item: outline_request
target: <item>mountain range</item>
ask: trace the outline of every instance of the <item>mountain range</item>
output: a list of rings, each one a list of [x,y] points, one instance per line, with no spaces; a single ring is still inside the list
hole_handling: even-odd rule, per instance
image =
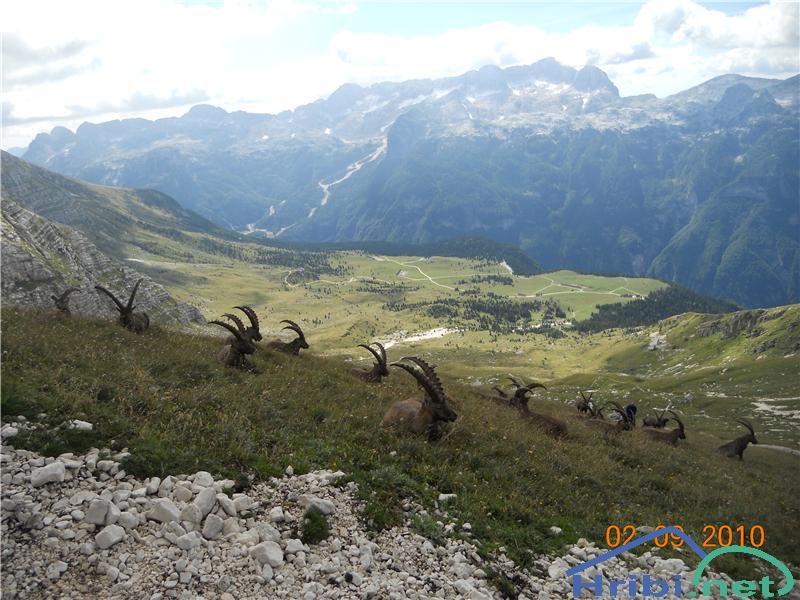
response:
[[[233,112],[202,104],[181,117],[155,120],[135,119],[81,125],[74,133],[62,127],[36,137],[23,155],[27,161],[94,182],[159,190],[222,227],[257,235],[315,242],[374,241],[425,243],[465,235],[485,237],[521,248],[544,267],[655,276],[679,282],[695,290],[750,306],[770,306],[800,301],[800,76],[779,80],[726,75],[663,99],[650,95],[623,97],[604,71],[590,65],[578,70],[547,59],[531,65],[506,68],[486,67],[456,77],[359,86],[347,83],[325,99],[274,115]]]

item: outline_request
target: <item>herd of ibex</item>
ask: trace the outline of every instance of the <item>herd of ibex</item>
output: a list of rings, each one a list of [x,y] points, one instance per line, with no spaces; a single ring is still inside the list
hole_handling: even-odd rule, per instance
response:
[[[413,376],[424,393],[424,397],[399,401],[392,405],[383,417],[382,425],[407,429],[415,433],[425,434],[431,442],[442,437],[445,425],[456,420],[457,416],[433,366],[421,358],[412,356],[404,357],[398,362],[388,363],[386,349],[380,342],[358,345],[371,353],[375,360],[371,369],[353,368],[349,372],[366,382],[381,383],[382,379],[389,376],[388,366],[393,366],[404,370]],[[262,340],[258,316],[250,306],[234,306],[248,318],[250,325],[246,326],[238,316],[231,313],[222,314],[227,321],[213,320],[209,323],[223,327],[231,333],[218,355],[218,360],[227,367],[238,368],[257,373],[257,369],[250,358],[257,350],[256,343]],[[493,388],[495,395],[490,399],[497,403],[517,409],[522,419],[535,425],[547,435],[557,438],[567,437],[568,429],[565,421],[529,409],[529,395],[537,388],[547,389],[543,384],[536,382],[524,384],[509,375],[512,391],[508,392],[497,386]],[[575,407],[586,425],[610,435],[632,430],[636,427],[635,406],[623,407],[613,400],[599,406],[593,399],[593,391],[586,395],[582,390],[575,402]],[[649,437],[654,440],[673,445],[686,438],[684,424],[674,411],[667,409],[657,414],[646,416],[642,422]],[[135,311],[134,299],[142,280],[140,279],[134,286],[126,304],[121,303],[114,294],[100,285],[95,286],[96,290],[108,296],[113,302],[119,314],[119,324],[134,333],[144,333],[151,323],[147,313]],[[300,326],[291,320],[281,320],[287,324],[284,328],[298,334],[290,343],[277,338],[265,344],[267,348],[297,356],[301,349],[308,349],[309,345]],[[726,456],[743,459],[743,453],[749,444],[758,444],[752,424],[742,419],[736,421],[748,429],[748,433],[720,446],[717,450]],[[78,288],[68,288],[59,296],[51,296],[56,308],[63,313],[69,315],[68,297]],[[614,420],[606,420],[602,412],[607,408],[619,417]],[[677,426],[669,431],[665,429],[670,420],[674,420]]]

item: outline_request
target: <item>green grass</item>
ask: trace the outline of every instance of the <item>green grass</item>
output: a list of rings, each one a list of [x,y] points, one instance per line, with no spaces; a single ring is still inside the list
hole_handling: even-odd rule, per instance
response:
[[[139,337],[107,322],[6,308],[3,312],[2,410],[6,414],[46,414],[50,427],[76,417],[96,424],[90,438],[60,430],[48,435],[20,431],[16,444],[53,454],[100,445],[129,448],[135,458],[125,466],[141,477],[201,470],[240,480],[248,473],[260,478],[279,475],[289,463],[299,472],[317,468],[342,469],[358,483],[366,521],[377,528],[401,523],[403,501],[410,498],[430,509],[439,493],[458,494],[447,510],[458,520],[472,522],[474,535],[485,553],[503,544],[520,564],[529,564],[532,552],[559,551],[582,536],[602,543],[607,525],[632,523],[638,525],[678,524],[697,537],[705,524],[762,525],[766,528],[766,551],[795,564],[800,562],[796,533],[800,520],[797,458],[751,447],[744,462],[728,460],[714,451],[721,438],[699,431],[701,420],[690,422],[687,442],[675,448],[654,444],[639,431],[610,441],[583,426],[563,402],[576,389],[572,381],[549,381],[548,397],[532,401],[533,407],[568,420],[571,435],[564,441],[552,440],[518,418],[516,413],[484,400],[481,389],[459,383],[459,362],[439,354],[439,372],[461,415],[450,434],[437,443],[380,429],[380,417],[393,401],[419,395],[413,380],[397,371],[382,386],[368,385],[351,377],[341,357],[285,356],[261,350],[254,356],[261,376],[224,368],[213,361],[221,340],[154,328]],[[552,524],[565,530],[559,539],[547,535]],[[740,560],[731,569],[747,570],[747,562]]]
[[[330,530],[326,516],[317,510],[309,508],[304,514],[301,525],[300,538],[303,543],[310,544],[316,544],[328,538],[330,534]]]

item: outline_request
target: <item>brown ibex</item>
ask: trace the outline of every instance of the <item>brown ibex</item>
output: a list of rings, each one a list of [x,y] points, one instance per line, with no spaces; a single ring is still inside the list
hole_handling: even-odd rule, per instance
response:
[[[441,384],[432,367],[417,357],[407,357],[400,360],[410,360],[412,364],[397,362],[390,365],[403,369],[412,375],[425,392],[423,400],[411,399],[396,402],[391,406],[382,419],[381,426],[395,426],[407,429],[418,434],[425,433],[430,441],[435,441],[441,437],[444,424],[455,421],[457,416],[448,403],[448,397],[444,394]]]
[[[302,330],[295,322],[288,320],[282,320],[281,323],[287,323],[289,324],[281,329],[288,329],[297,333],[298,337],[290,342],[285,342],[279,339],[275,339],[267,344],[268,348],[297,356],[301,349],[308,349],[309,347]]]
[[[262,336],[260,333],[260,327],[258,318],[256,313],[250,306],[235,306],[234,308],[243,312],[248,318],[251,324],[251,325],[243,330],[243,336],[254,342],[262,341]],[[227,317],[230,318],[230,316],[226,314]]]
[[[51,295],[51,298],[54,302],[56,309],[57,309],[64,314],[69,315],[71,314],[69,307],[69,296],[80,289],[72,287],[67,289],[59,296]]]
[[[126,305],[124,305],[109,291],[100,285],[96,285],[95,289],[109,296],[114,302],[119,313],[119,323],[124,327],[136,333],[142,333],[148,329],[150,322],[149,316],[144,312],[134,312],[136,306],[133,305],[134,298],[143,279],[139,279],[136,283],[133,289]]]
[[[208,324],[215,324],[225,328],[232,334],[233,342],[225,345],[220,351],[218,355],[218,361],[228,367],[239,368],[254,372],[258,372],[257,368],[253,365],[249,357],[256,349],[255,343],[246,337],[230,324],[226,322],[216,320],[212,320]]]
[[[643,420],[643,427],[650,427],[660,429],[665,427],[669,419],[669,418],[664,416],[666,412],[666,409],[657,415],[650,415],[646,416]]]
[[[665,412],[670,413],[672,419],[676,421],[677,427],[668,431],[664,431],[657,429],[644,429],[652,439],[673,445],[677,445],[679,439],[686,439],[684,425],[679,417],[672,411],[669,410]]]
[[[581,414],[589,416],[593,416],[592,409],[593,406],[592,401],[592,397],[594,392],[589,392],[589,397],[586,396],[583,391],[579,391],[581,398],[577,399],[575,404],[576,408]]]
[[[522,416],[541,428],[547,435],[558,438],[562,438],[566,436],[568,431],[565,423],[559,419],[530,410],[528,404],[529,399],[528,394],[532,393],[532,389],[539,388],[547,389],[544,385],[539,383],[531,383],[526,386],[522,386],[517,389],[511,403],[518,408]]]
[[[749,422],[742,419],[736,419],[737,422],[741,424],[749,430],[749,433],[735,439],[722,445],[717,450],[728,457],[733,457],[738,456],[740,460],[743,460],[743,454],[749,443],[758,444],[753,427]]]
[[[373,344],[367,345],[359,343],[359,347],[365,348],[374,356],[375,360],[371,369],[355,368],[349,369],[352,374],[367,382],[371,382],[380,383],[383,377],[389,376],[386,351],[383,345],[377,341]],[[378,352],[370,346],[374,345],[378,348]]]
[[[617,402],[609,401],[603,406],[593,410],[592,418],[586,421],[586,424],[607,433],[616,433],[633,429],[634,425],[626,412]],[[611,405],[611,411],[619,414],[621,418],[615,422],[604,420],[602,413],[605,407]]]

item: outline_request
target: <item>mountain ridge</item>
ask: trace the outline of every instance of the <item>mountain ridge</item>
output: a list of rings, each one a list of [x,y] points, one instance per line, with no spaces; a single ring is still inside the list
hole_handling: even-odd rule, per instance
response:
[[[59,172],[96,182],[158,189],[218,224],[249,233],[309,242],[375,241],[427,243],[447,238],[477,235],[520,247],[545,267],[659,276],[750,307],[797,302],[798,212],[793,204],[798,177],[796,165],[800,78],[771,80],[727,74],[661,100],[651,95],[622,98],[608,77],[595,66],[577,70],[546,59],[532,65],[505,68],[487,67],[452,78],[342,86],[327,98],[275,115],[257,115],[200,105],[179,118],[118,121],[38,136],[24,157]],[[753,205],[758,221],[776,229],[766,244],[753,239],[746,226],[753,221]],[[699,275],[684,268],[698,252],[712,263]],[[715,209],[727,212],[733,228],[712,227]],[[761,163],[772,177],[753,178],[751,164]],[[718,233],[693,246],[693,230]],[[748,198],[727,203],[732,189]],[[736,273],[745,273],[746,284],[737,283]]]

